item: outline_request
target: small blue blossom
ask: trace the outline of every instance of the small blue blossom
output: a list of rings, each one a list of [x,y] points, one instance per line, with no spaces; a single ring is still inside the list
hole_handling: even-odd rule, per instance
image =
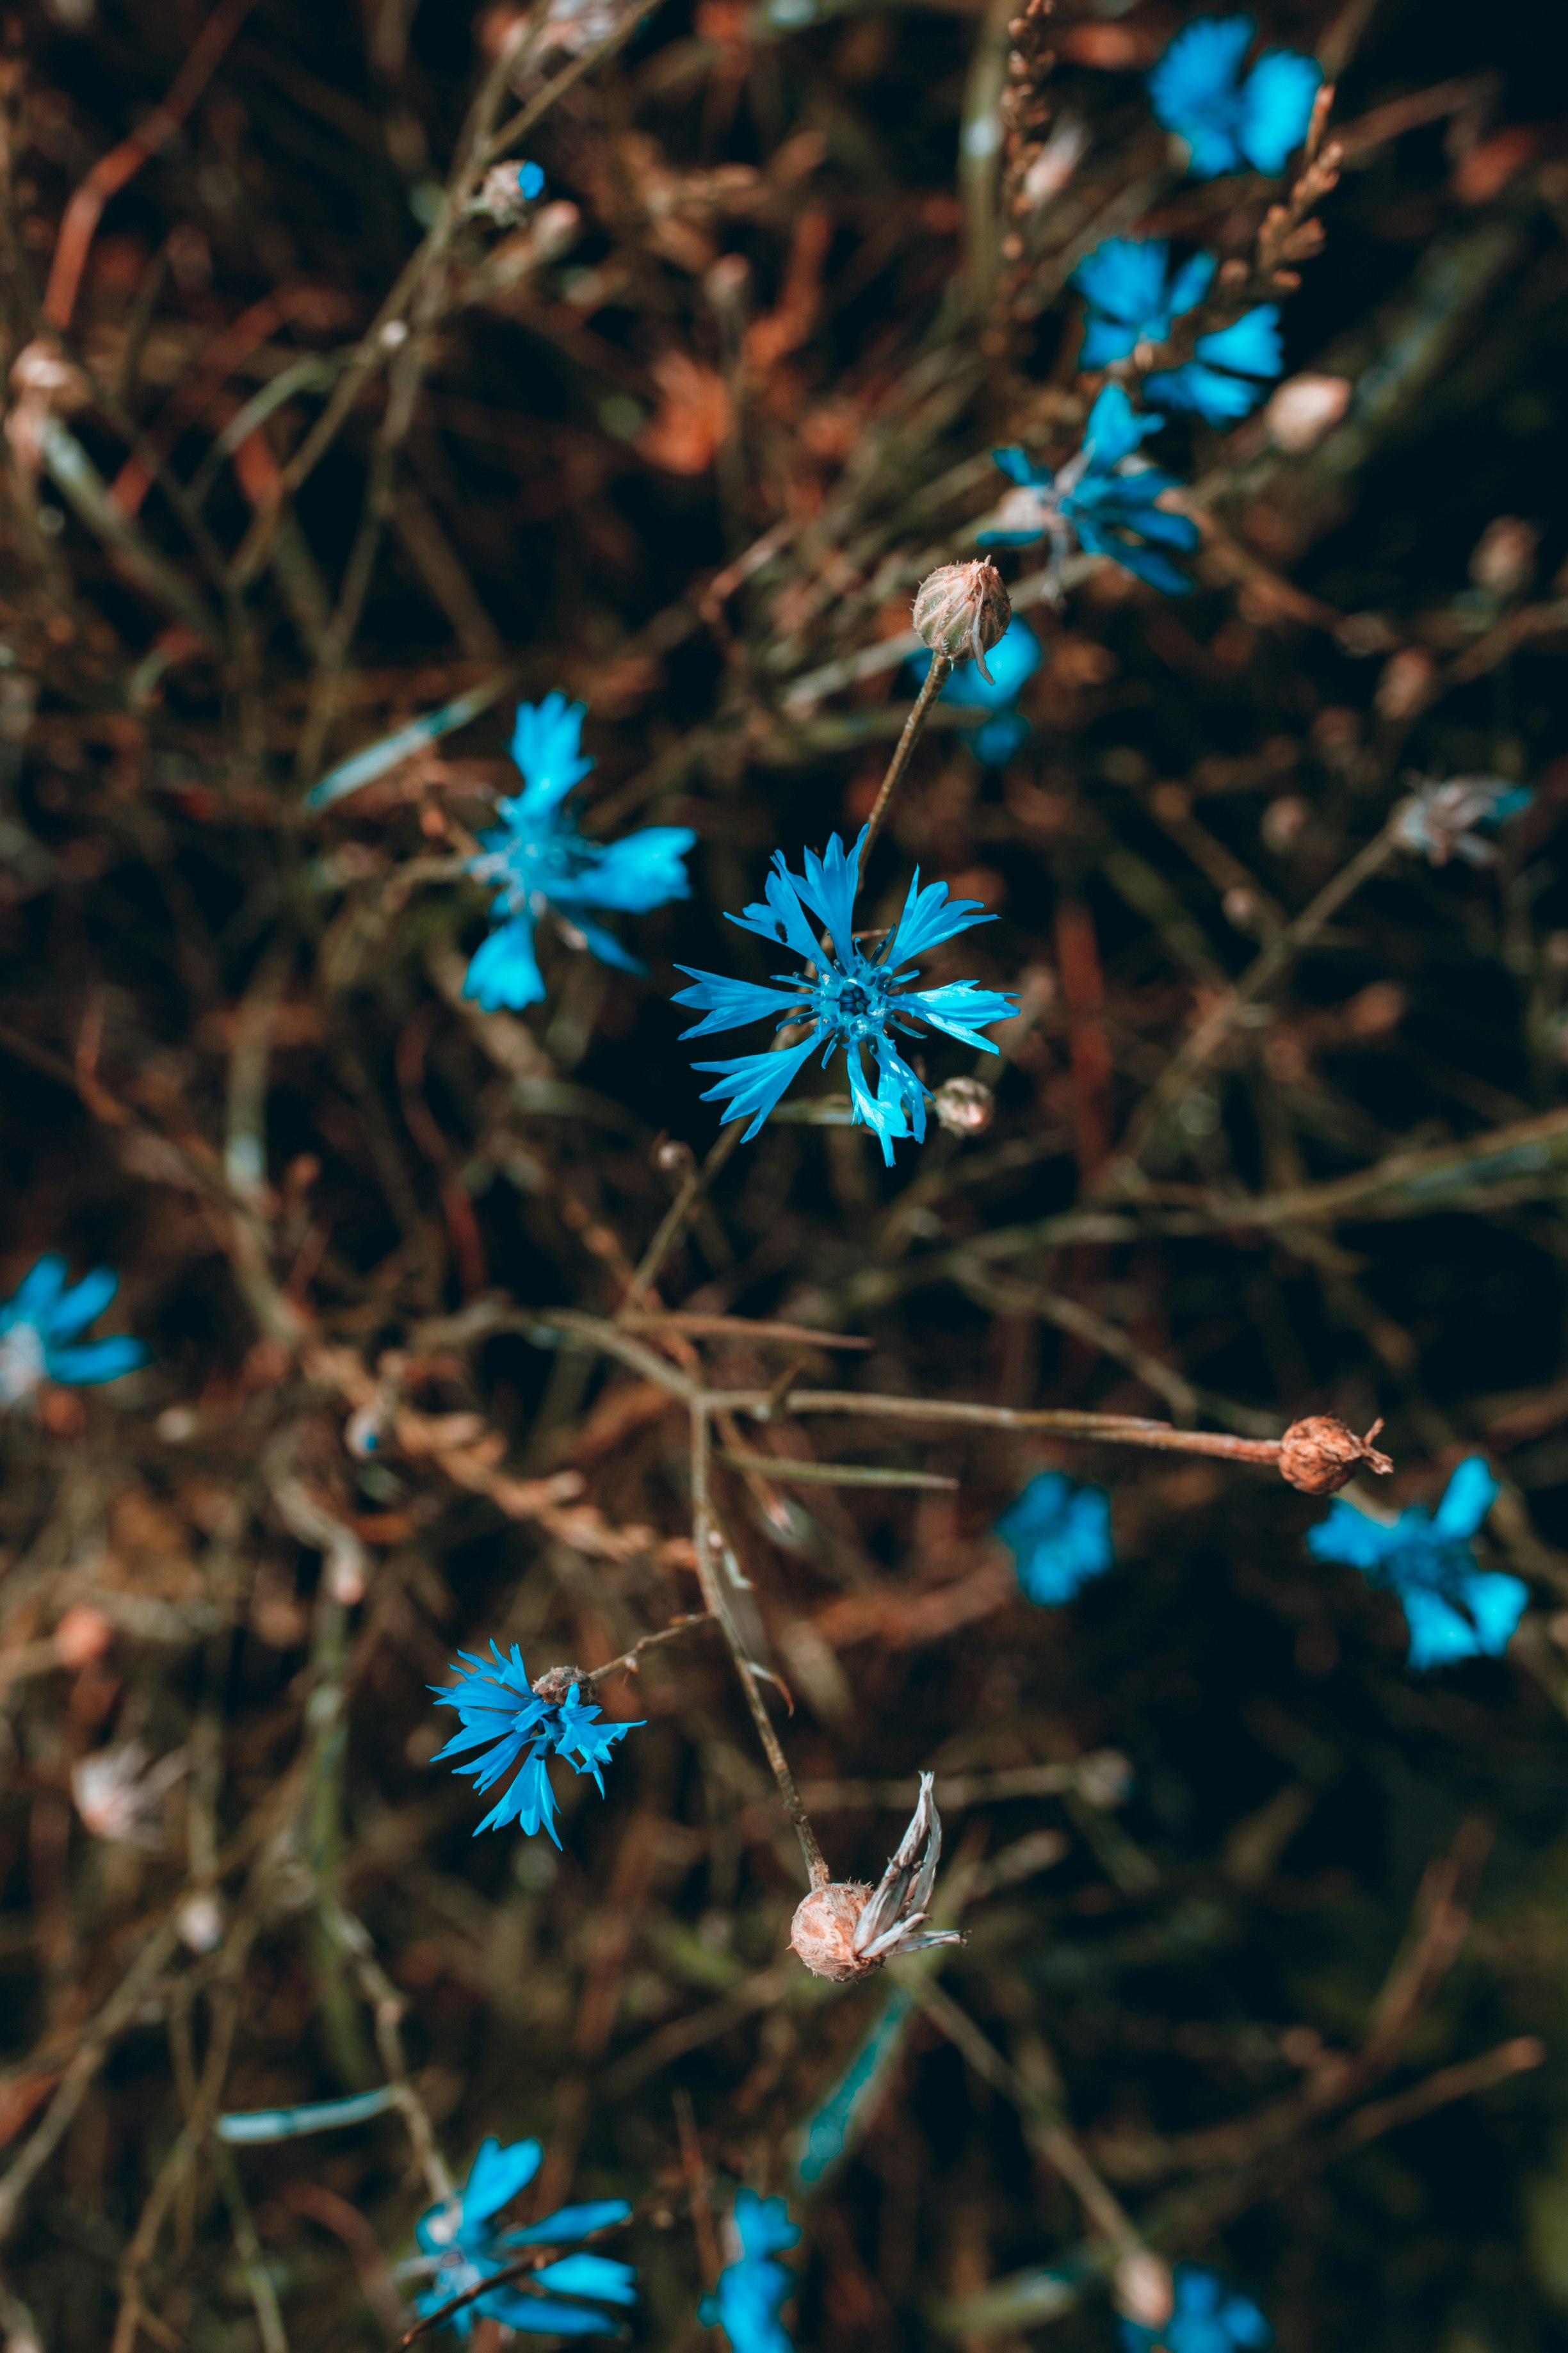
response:
[[[1251,16],[1197,18],[1177,35],[1148,78],[1151,101],[1159,122],[1188,142],[1190,171],[1197,178],[1211,178],[1249,164],[1260,172],[1277,175],[1306,135],[1322,73],[1315,59],[1290,50],[1266,50],[1245,78],[1241,67],[1257,28]]]
[[[1199,529],[1188,516],[1165,512],[1156,502],[1161,495],[1180,487],[1176,479],[1134,455],[1141,442],[1163,424],[1159,415],[1137,416],[1121,386],[1110,384],[1099,394],[1087,423],[1083,444],[1058,472],[1033,463],[1019,447],[995,449],[994,460],[1016,486],[1000,502],[992,523],[976,534],[980,544],[1022,547],[1048,535],[1058,565],[1075,543],[1085,552],[1110,558],[1163,594],[1186,594],[1192,586],[1159,549],[1168,547],[1190,554],[1199,544]]]
[[[1194,308],[1209,291],[1216,266],[1214,255],[1201,250],[1173,272],[1168,240],[1113,237],[1095,248],[1076,268],[1069,280],[1084,296],[1089,310],[1079,364],[1085,369],[1100,369],[1131,355],[1140,343],[1160,344],[1169,337],[1173,322]]]
[[[1017,697],[1027,680],[1038,670],[1044,658],[1038,639],[1024,621],[1015,616],[1000,641],[986,653],[992,679],[988,684],[972,659],[958,661],[937,698],[977,716],[978,723],[960,730],[960,739],[984,767],[1003,767],[1030,735],[1029,723],[1017,710]],[[930,658],[917,657],[909,667],[917,689],[929,672]]]
[[[519,194],[524,200],[532,201],[542,192],[545,183],[545,176],[542,169],[535,161],[524,160],[517,167],[517,180]]]
[[[66,1289],[67,1261],[54,1254],[37,1260],[10,1299],[0,1305],[0,1409],[33,1398],[44,1379],[75,1387],[109,1382],[147,1363],[150,1352],[142,1342],[122,1335],[81,1342],[78,1336],[111,1304],[120,1281],[110,1270],[95,1270],[72,1288]]]
[[[1247,416],[1283,370],[1283,352],[1276,304],[1258,306],[1226,326],[1197,338],[1194,358],[1173,370],[1152,373],[1142,385],[1143,396],[1153,406],[1196,413],[1211,425],[1221,426]]]
[[[499,2232],[494,2219],[533,2179],[542,2158],[541,2143],[531,2138],[504,2147],[492,2136],[481,2145],[461,2192],[426,2211],[415,2232],[431,2284],[416,2301],[417,2311],[426,2317],[500,2271],[527,2247],[563,2245],[628,2218],[632,2210],[624,2200],[597,2200],[563,2209],[525,2228]],[[610,2316],[562,2297],[584,2297],[622,2307],[635,2303],[635,2269],[623,2263],[580,2250],[526,2275],[528,2286],[510,2280],[458,2310],[447,2324],[464,2340],[471,2335],[476,2316],[488,2316],[521,2333],[571,2336],[613,2332],[619,2324]]]
[[[945,882],[921,886],[917,869],[900,921],[871,955],[862,952],[854,936],[853,913],[863,832],[848,853],[834,834],[822,859],[805,850],[802,877],[791,873],[781,852],[775,854],[763,902],[727,919],[801,957],[805,973],[773,976],[777,987],[679,966],[696,984],[677,993],[675,1002],[701,1010],[704,1018],[682,1034],[686,1039],[771,1018],[778,1029],[808,1022],[809,1033],[795,1045],[694,1066],[718,1078],[701,1100],[726,1100],[725,1118],[751,1116],[744,1141],[754,1136],[794,1078],[820,1047],[825,1069],[840,1049],[845,1054],[854,1124],[871,1127],[890,1166],[894,1140],[925,1136],[927,1088],[898,1050],[893,1032],[920,1039],[919,1022],[984,1051],[998,1050],[979,1031],[1014,1014],[1016,997],[961,980],[928,989],[908,988],[918,957],[974,924],[992,920],[975,901],[950,901]],[[862,1057],[869,1051],[878,1068],[875,1092],[869,1086]],[[829,945],[820,944],[813,923],[826,928]]]
[[[470,1653],[458,1654],[471,1672],[464,1674],[455,1662],[449,1671],[458,1679],[451,1687],[430,1686],[440,1704],[458,1709],[462,1727],[431,1761],[437,1761],[471,1751],[489,1752],[453,1769],[474,1779],[477,1793],[486,1792],[521,1762],[520,1770],[473,1834],[516,1820],[530,1836],[542,1827],[559,1849],[554,1800],[546,1763],[552,1754],[565,1757],[578,1774],[591,1772],[603,1796],[602,1766],[610,1759],[616,1743],[642,1723],[599,1723],[600,1708],[580,1703],[575,1681],[560,1696],[540,1692],[531,1684],[517,1644],[505,1659],[491,1640],[492,1663]]]
[[[568,798],[595,765],[579,752],[584,708],[552,691],[539,704],[519,706],[510,753],[526,783],[522,794],[499,803],[500,825],[480,836],[481,852],[467,863],[479,881],[499,886],[491,913],[501,919],[469,963],[463,993],[489,1011],[542,1001],[546,993],[532,945],[535,922],[547,909],[602,962],[633,973],[645,969],[606,928],[588,918],[585,909],[640,913],[689,895],[689,884],[682,860],[696,839],[690,828],[653,826],[607,844],[583,838]]]
[[[1344,1497],[1335,1499],[1324,1521],[1307,1532],[1307,1546],[1315,1558],[1359,1567],[1370,1580],[1398,1594],[1409,1630],[1408,1663],[1420,1670],[1475,1656],[1497,1656],[1505,1650],[1529,1599],[1528,1587],[1515,1576],[1479,1568],[1471,1541],[1491,1508],[1500,1488],[1483,1456],[1469,1456],[1457,1467],[1434,1513],[1420,1505],[1407,1506],[1391,1523],[1375,1519]]]
[[[1157,2329],[1123,2316],[1119,2322],[1123,2353],[1241,2353],[1243,2348],[1266,2348],[1273,2343],[1273,2330],[1262,2312],[1217,2272],[1194,2263],[1178,2263],[1173,2276],[1174,2302],[1171,2318]]]
[[[791,2341],[781,2326],[779,2313],[796,2284],[793,2274],[770,2258],[796,2245],[800,2229],[790,2221],[784,2197],[764,2200],[744,2187],[737,2192],[731,2229],[739,2252],[720,2275],[715,2294],[701,2299],[698,2316],[703,2327],[722,2328],[734,2353],[792,2353]]]
[[[1089,1485],[1077,1486],[1059,1472],[1039,1472],[995,1525],[994,1533],[1014,1555],[1019,1585],[1028,1599],[1042,1606],[1058,1606],[1069,1600],[1081,1587],[1113,1567],[1110,1499],[1104,1489]]]

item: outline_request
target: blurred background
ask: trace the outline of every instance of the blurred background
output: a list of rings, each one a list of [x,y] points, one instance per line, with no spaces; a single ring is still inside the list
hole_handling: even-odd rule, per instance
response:
[[[862,922],[894,921],[917,864],[994,920],[942,975],[1016,991],[967,1130],[935,1124],[885,1168],[841,1108],[842,1072],[812,1075],[712,1178],[644,1304],[718,1327],[644,1337],[676,1370],[1003,1406],[1089,1408],[1267,1439],[1305,1413],[1385,1422],[1380,1501],[1431,1508],[1462,1458],[1500,1480],[1483,1567],[1523,1577],[1531,1602],[1505,1654],[1415,1673],[1398,1604],[1352,1567],[1313,1557],[1326,1507],[1262,1469],[1004,1428],[791,1419],[747,1427],[760,1456],[939,1474],[942,1487],[831,1485],[718,1464],[768,1706],[835,1873],[878,1875],[935,1773],[963,1944],[927,1975],[836,1988],[785,1950],[800,1859],[722,1646],[710,1629],[595,1688],[614,1721],[605,1799],[558,1767],[563,1852],[514,1828],[475,1837],[484,1800],[432,1763],[452,1723],[430,1700],[451,1659],[498,1638],[531,1672],[603,1663],[696,1609],[686,1419],[660,1381],[589,1348],[539,1312],[615,1316],[660,1221],[719,1131],[669,997],[677,963],[763,976],[725,918],[759,894],[768,861],[863,822],[913,695],[904,634],[915,585],[966,554],[1002,488],[994,443],[1061,463],[1087,413],[1076,263],[1106,236],[1247,256],[1281,183],[1185,175],[1143,78],[1185,19],[1163,1],[560,0],[527,13],[413,0],[53,0],[0,13],[0,1293],[54,1254],[121,1279],[94,1335],[132,1335],[147,1360],[111,1385],[44,1378],[0,1343],[0,2327],[46,2353],[344,2353],[398,2343],[426,2125],[460,2179],[483,2135],[543,2142],[546,2201],[624,2197],[634,2340],[674,2353],[720,2342],[698,2318],[738,2184],[790,2199],[801,2353],[1117,2342],[1104,2209],[1086,2216],[1060,2136],[1162,2256],[1212,2265],[1267,2314],[1282,2353],[1547,2353],[1568,2343],[1568,75],[1538,5],[1268,0],[1268,39],[1315,54],[1336,86],[1322,249],[1283,301],[1284,380],[1258,414],[1172,425],[1157,457],[1185,483],[1204,542],[1184,599],[1084,565],[1063,601],[1019,603],[1037,664],[1010,750],[984,765],[971,712],[939,704],[888,825]],[[643,976],[540,928],[546,998],[483,1013],[461,993],[486,900],[463,866],[501,794],[514,704],[558,691],[586,704],[584,830],[689,827],[692,897],[622,924]],[[1116,1564],[1064,1607],[1039,1606],[992,1531],[1043,1470],[1109,1493]],[[1477,860],[1396,847],[1339,904],[1320,898],[1422,784],[1480,777],[1530,800]],[[406,2109],[306,2137],[231,2146],[217,2116],[353,2094],[395,2079]],[[1215,1051],[1163,1095],[1194,1027],[1272,951],[1275,962]],[[523,123],[507,154],[543,174],[542,195],[472,170],[478,140]],[[469,698],[350,791],[341,766],[417,719]]]

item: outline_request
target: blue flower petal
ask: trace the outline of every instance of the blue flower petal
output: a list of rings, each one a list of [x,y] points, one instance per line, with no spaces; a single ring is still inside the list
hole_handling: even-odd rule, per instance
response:
[[[1482,1525],[1501,1489],[1485,1457],[1475,1454],[1463,1460],[1453,1472],[1433,1515],[1433,1528],[1440,1535],[1463,1538],[1473,1535]]]
[[[527,789],[521,799],[530,817],[543,816],[592,771],[595,762],[580,754],[581,729],[586,708],[579,703],[569,704],[560,691],[552,691],[537,705],[523,703],[517,710],[510,748],[511,758],[524,777]]]
[[[131,1337],[118,1335],[64,1348],[48,1347],[45,1357],[49,1377],[61,1384],[78,1386],[102,1385],[148,1364],[152,1353],[142,1342]]]
[[[1108,1571],[1114,1564],[1109,1495],[1098,1486],[1077,1486],[1059,1472],[1038,1473],[995,1525],[994,1532],[1014,1556],[1019,1584],[1027,1598],[1040,1606],[1058,1606],[1069,1599],[1088,1582]]]
[[[95,1270],[58,1297],[47,1317],[51,1338],[70,1339],[82,1331],[112,1303],[119,1290],[119,1276],[108,1269]]]
[[[725,1101],[725,1122],[750,1115],[752,1121],[742,1141],[752,1141],[818,1043],[815,1033],[795,1046],[773,1052],[755,1053],[716,1062],[697,1062],[692,1066],[700,1072],[716,1074],[717,1082],[701,1095],[701,1101]]]
[[[489,1013],[505,1008],[516,1010],[542,1000],[547,994],[533,949],[533,925],[531,916],[517,913],[486,938],[468,964],[462,994]]]
[[[1302,143],[1323,74],[1315,59],[1287,50],[1271,50],[1263,55],[1243,86],[1238,140],[1243,153],[1258,171],[1273,175],[1282,172],[1290,154]]]

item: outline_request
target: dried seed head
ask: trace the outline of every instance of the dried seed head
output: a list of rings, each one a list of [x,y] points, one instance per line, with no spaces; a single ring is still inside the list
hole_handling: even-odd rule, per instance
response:
[[[1393,1472],[1392,1459],[1375,1449],[1373,1443],[1384,1425],[1379,1418],[1363,1439],[1358,1437],[1333,1415],[1310,1416],[1291,1425],[1281,1440],[1279,1467],[1285,1481],[1303,1493],[1330,1495],[1344,1486],[1359,1468],[1365,1467],[1382,1476]]]
[[[854,1948],[854,1931],[871,1894],[868,1884],[835,1882],[814,1890],[802,1900],[794,1915],[790,1941],[793,1949],[812,1973],[837,1982],[847,1982],[868,1973],[878,1965],[862,1960]]]
[[[1534,573],[1539,533],[1528,522],[1514,516],[1497,516],[1488,524],[1470,556],[1468,569],[1475,587],[1502,602],[1510,602],[1528,589]]]
[[[936,1090],[932,1100],[939,1124],[949,1132],[961,1135],[982,1134],[991,1126],[994,1114],[994,1097],[992,1090],[981,1082],[965,1076],[948,1080]]]
[[[1000,575],[993,563],[987,558],[941,566],[921,582],[913,605],[914,628],[931,650],[957,660],[972,654],[985,682],[993,683],[984,654],[999,642],[1011,622],[1011,604]]]
[[[1119,2313],[1142,2327],[1158,2331],[1171,2319],[1174,2306],[1174,2289],[1170,2265],[1145,2249],[1125,2256],[1115,2269],[1112,2295]]]
[[[574,1687],[581,1687],[585,1682],[584,1672],[578,1665],[562,1664],[548,1670],[532,1682],[531,1688],[535,1696],[557,1706],[566,1700]]]
[[[933,1794],[933,1776],[924,1772],[914,1813],[875,1891],[855,1883],[835,1883],[814,1889],[798,1906],[792,1925],[791,1946],[812,1973],[844,1983],[873,1972],[890,1957],[936,1944],[963,1942],[958,1933],[925,1927],[942,1844],[941,1822]]]

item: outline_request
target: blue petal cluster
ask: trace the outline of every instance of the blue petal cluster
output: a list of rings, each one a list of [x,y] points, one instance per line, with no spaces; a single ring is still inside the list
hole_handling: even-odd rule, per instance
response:
[[[960,730],[961,739],[984,767],[1003,767],[1029,736],[1029,723],[1017,708],[1017,696],[1045,659],[1037,638],[1023,620],[1015,617],[999,642],[986,652],[992,681],[987,684],[972,659],[958,662],[942,690],[938,700],[973,714],[976,723]],[[920,658],[910,666],[918,687],[929,672],[930,658]]]
[[[715,2294],[702,2299],[698,2315],[702,2326],[722,2328],[734,2353],[792,2353],[791,2343],[780,2323],[779,2313],[795,2285],[794,2275],[771,2257],[798,2243],[800,2230],[789,2221],[784,2198],[764,2200],[744,2187],[738,2191],[732,2215],[733,2232],[740,2247],[740,2255],[721,2273]]]
[[[107,1383],[147,1363],[150,1353],[142,1342],[121,1335],[82,1343],[78,1336],[111,1304],[120,1279],[110,1270],[98,1269],[68,1291],[66,1260],[49,1254],[37,1261],[10,1299],[0,1304],[0,1409],[33,1398],[44,1379],[74,1386]]]
[[[1100,392],[1089,417],[1082,447],[1058,472],[1031,462],[1021,448],[995,449],[995,461],[1016,487],[1000,501],[994,522],[976,535],[981,545],[1025,546],[1048,535],[1059,561],[1075,543],[1087,553],[1109,557],[1164,594],[1186,594],[1192,586],[1160,549],[1168,547],[1188,554],[1198,546],[1200,533],[1190,517],[1163,511],[1156,502],[1161,494],[1180,487],[1175,478],[1145,461],[1129,466],[1142,441],[1163,424],[1159,415],[1137,416],[1121,386],[1110,384]]]
[[[476,1751],[488,1752],[453,1769],[474,1779],[477,1793],[485,1793],[516,1766],[520,1768],[489,1813],[477,1825],[474,1835],[516,1820],[530,1836],[542,1827],[559,1849],[554,1798],[547,1769],[551,1755],[564,1757],[577,1773],[591,1772],[603,1796],[602,1766],[611,1758],[616,1743],[642,1723],[601,1723],[598,1705],[580,1704],[575,1683],[561,1701],[541,1696],[532,1688],[517,1644],[506,1659],[491,1640],[492,1662],[462,1651],[458,1657],[471,1672],[463,1673],[455,1662],[450,1671],[458,1680],[450,1687],[430,1686],[439,1704],[457,1709],[462,1727],[431,1761]]]
[[[532,944],[536,921],[549,909],[602,961],[632,973],[645,969],[588,911],[642,913],[689,894],[683,858],[696,839],[690,828],[652,826],[607,844],[585,839],[579,831],[568,797],[595,765],[579,750],[584,708],[552,691],[539,704],[519,706],[510,753],[526,783],[522,794],[499,803],[500,825],[480,835],[480,853],[467,864],[479,881],[498,886],[491,912],[500,921],[469,963],[463,993],[488,1010],[521,1008],[546,996]]]
[[[781,852],[775,854],[763,901],[727,919],[795,953],[807,968],[803,974],[773,976],[782,987],[753,983],[681,965],[696,985],[677,993],[675,1001],[700,1010],[704,1018],[682,1034],[688,1039],[770,1018],[778,1029],[807,1023],[808,1034],[795,1044],[694,1066],[718,1077],[702,1100],[725,1100],[725,1118],[751,1117],[744,1140],[753,1137],[810,1056],[821,1048],[824,1068],[840,1050],[845,1053],[854,1123],[872,1129],[890,1166],[894,1140],[925,1136],[927,1088],[899,1050],[894,1033],[921,1038],[920,1023],[984,1050],[997,1050],[979,1031],[1014,1014],[1017,998],[963,980],[924,990],[908,987],[917,957],[988,917],[975,901],[950,901],[945,882],[921,886],[917,869],[898,923],[870,956],[855,941],[852,918],[864,830],[850,851],[833,835],[823,858],[804,852],[804,875],[791,873]],[[873,1092],[862,1058],[868,1052],[879,1073]],[[826,929],[827,944],[819,943],[813,923]]]
[[[1080,262],[1071,280],[1086,297],[1088,313],[1079,364],[1087,370],[1106,366],[1131,355],[1142,344],[1159,344],[1168,338],[1174,321],[1189,312],[1207,293],[1216,268],[1212,255],[1201,252],[1173,269],[1167,240],[1107,239]],[[1281,371],[1283,361],[1277,305],[1262,305],[1196,341],[1193,359],[1173,369],[1150,375],[1142,390],[1153,406],[1195,413],[1215,426],[1246,417]]]
[[[504,2147],[492,2136],[482,2144],[461,2192],[426,2211],[416,2228],[422,2254],[434,2260],[430,2284],[416,2306],[427,2318],[454,2297],[478,2285],[530,2247],[563,2245],[628,2218],[632,2210],[624,2200],[599,2200],[564,2208],[523,2229],[498,2231],[494,2218],[532,2180],[542,2158],[541,2144],[531,2138]],[[488,2316],[520,2333],[569,2336],[612,2332],[618,2325],[614,2317],[566,2298],[584,2297],[620,2307],[635,2303],[635,2269],[623,2263],[580,2250],[528,2274],[529,2287],[510,2281],[459,2309],[447,2324],[460,2338],[469,2337],[477,2316]]]
[[[1107,1571],[1114,1563],[1109,1495],[1098,1486],[1076,1485],[1059,1472],[1039,1472],[995,1525],[994,1533],[1013,1554],[1019,1585],[1029,1600],[1045,1607],[1066,1603],[1087,1583]]]
[[[1180,2263],[1173,2271],[1173,2308],[1170,2319],[1158,2329],[1123,2316],[1119,2325],[1124,2353],[1242,2353],[1242,2348],[1266,2348],[1273,2343],[1273,2330],[1262,2312],[1218,2273],[1203,2266]]]
[[[1291,50],[1268,49],[1244,77],[1241,66],[1257,30],[1252,16],[1197,18],[1177,36],[1149,76],[1150,100],[1158,121],[1187,142],[1191,173],[1206,179],[1249,164],[1264,174],[1278,174],[1306,133],[1323,72],[1314,59]]]
[[[1500,1490],[1484,1457],[1471,1456],[1458,1465],[1435,1512],[1413,1504],[1388,1524],[1373,1519],[1347,1499],[1335,1498],[1324,1521],[1307,1533],[1308,1548],[1316,1558],[1358,1567],[1373,1581],[1398,1594],[1409,1630],[1408,1662],[1421,1670],[1475,1656],[1499,1656],[1504,1650],[1530,1598],[1526,1585],[1513,1575],[1479,1568],[1471,1540],[1483,1523]]]

